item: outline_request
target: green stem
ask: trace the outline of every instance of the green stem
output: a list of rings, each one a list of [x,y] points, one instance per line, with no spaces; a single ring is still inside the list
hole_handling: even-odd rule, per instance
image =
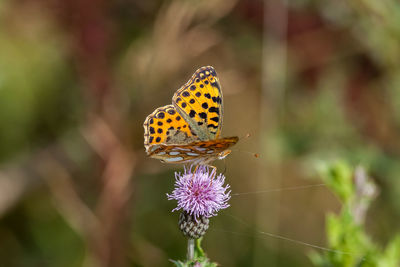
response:
[[[188,238],[187,253],[187,257],[188,261],[193,261],[194,259],[194,254],[195,240],[191,238]]]

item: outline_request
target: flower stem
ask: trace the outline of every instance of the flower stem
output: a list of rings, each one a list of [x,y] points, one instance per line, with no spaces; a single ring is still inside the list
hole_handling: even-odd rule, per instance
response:
[[[195,239],[189,238],[188,237],[187,253],[187,260],[189,261],[193,261],[194,259],[194,251],[195,243]]]

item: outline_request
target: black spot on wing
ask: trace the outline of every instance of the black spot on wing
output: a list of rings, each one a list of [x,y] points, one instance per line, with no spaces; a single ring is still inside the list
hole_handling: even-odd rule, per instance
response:
[[[162,126],[164,124],[160,121],[159,120],[157,124],[160,126]]]
[[[218,96],[216,97],[212,97],[212,101],[216,103],[221,104],[222,102],[221,98]]]
[[[191,85],[190,88],[190,90],[194,91],[196,88],[196,86],[195,85]]]
[[[219,127],[212,124],[208,124],[207,126],[208,128],[212,127],[212,128],[216,129]]]
[[[189,115],[192,119],[196,114],[197,113],[193,110],[191,110],[189,114]]]
[[[211,86],[218,88],[220,91],[220,86],[218,82],[214,82],[210,84],[213,85]]]
[[[182,118],[178,115],[177,117],[176,117],[177,122],[178,121]]]
[[[156,139],[156,142],[160,142],[161,140],[160,136],[159,138],[158,136]]]
[[[149,143],[152,143],[154,138],[152,135],[149,139]]]
[[[168,120],[167,118],[167,122],[170,123],[173,121],[169,118]]]
[[[204,109],[208,109],[208,105],[205,101],[202,105],[202,106]]]
[[[154,122],[153,118],[151,118],[149,122],[149,124],[153,124]]]
[[[157,132],[161,134],[163,131],[161,128],[158,128]]]
[[[200,91],[199,93],[198,91],[195,95],[197,96],[195,97],[200,97],[201,95]]]
[[[194,99],[190,99],[189,103],[192,104],[196,103],[195,102],[195,100]]]
[[[213,121],[214,121],[218,123],[219,121],[219,117],[213,117],[209,119]]]
[[[199,112],[199,115],[202,119],[206,119],[207,118],[207,114],[205,112],[201,112],[200,114]]]
[[[219,109],[216,107],[210,107],[209,110],[209,112],[213,112],[219,114]]]
[[[189,92],[185,91],[181,94],[185,97],[188,97],[190,95]]]
[[[152,127],[150,127],[149,130],[151,134],[154,134],[155,133],[155,129]]]
[[[205,96],[205,97],[209,99],[211,99],[211,95],[208,93],[207,93],[203,95]]]
[[[169,111],[168,109],[168,113],[171,115],[174,115],[175,114],[175,110],[171,109]]]
[[[165,117],[165,113],[163,112],[159,112],[157,116],[157,117],[161,119]]]

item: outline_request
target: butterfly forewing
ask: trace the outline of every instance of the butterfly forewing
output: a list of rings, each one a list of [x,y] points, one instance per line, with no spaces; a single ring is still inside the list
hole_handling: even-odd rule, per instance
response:
[[[174,94],[172,101],[178,111],[185,119],[191,127],[194,133],[198,136],[200,140],[213,140],[218,138],[221,132],[223,112],[223,101],[221,88],[215,69],[210,66],[199,68],[194,74],[191,79]]]

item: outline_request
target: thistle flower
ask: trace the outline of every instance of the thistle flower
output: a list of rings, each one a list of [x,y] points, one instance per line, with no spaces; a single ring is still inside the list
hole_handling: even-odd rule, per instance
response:
[[[230,186],[228,185],[224,186],[225,177],[222,174],[216,175],[216,169],[209,170],[211,168],[201,165],[192,173],[192,167],[184,169],[184,173],[175,173],[175,188],[171,194],[167,194],[169,200],[175,199],[178,203],[176,208],[171,211],[182,210],[186,213],[193,216],[197,222],[202,217],[209,218],[216,215],[219,210],[229,207],[227,202],[230,198],[230,191],[226,192]]]

